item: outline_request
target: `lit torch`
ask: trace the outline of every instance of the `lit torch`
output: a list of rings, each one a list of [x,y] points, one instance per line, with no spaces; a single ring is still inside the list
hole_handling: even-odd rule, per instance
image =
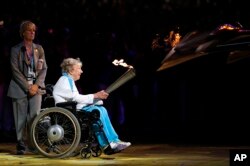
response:
[[[120,66],[118,65],[129,68],[133,68],[133,66],[129,65],[126,63],[125,63],[123,59],[119,60],[117,60],[115,59],[112,63],[116,66]]]
[[[115,59],[112,63],[116,66],[122,66],[128,68],[128,70],[114,82],[105,90],[108,93],[110,93],[118,88],[125,83],[131,79],[135,77],[136,73],[135,75],[135,68],[134,70],[133,66],[126,64],[123,59],[119,60],[117,60]]]

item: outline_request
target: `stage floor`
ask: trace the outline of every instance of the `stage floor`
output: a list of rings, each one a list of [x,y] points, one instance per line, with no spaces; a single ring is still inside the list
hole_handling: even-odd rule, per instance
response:
[[[54,165],[92,165],[96,166],[105,165],[153,165],[176,166],[229,166],[229,150],[232,149],[250,148],[250,147],[245,147],[215,146],[181,145],[159,144],[135,144],[120,153],[112,155],[105,155],[103,154],[99,157],[92,157],[89,159],[84,159],[79,156],[61,159],[50,159],[45,157],[41,155],[37,155],[29,153],[24,155],[15,155],[15,143],[0,143],[0,165],[47,165],[45,166]]]

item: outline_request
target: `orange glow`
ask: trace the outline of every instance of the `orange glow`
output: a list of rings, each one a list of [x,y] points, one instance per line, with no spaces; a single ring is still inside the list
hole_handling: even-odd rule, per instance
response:
[[[225,25],[221,25],[219,28],[219,30],[224,30],[224,29],[228,30],[232,30],[239,29],[239,27],[235,27],[229,24],[223,24]]]

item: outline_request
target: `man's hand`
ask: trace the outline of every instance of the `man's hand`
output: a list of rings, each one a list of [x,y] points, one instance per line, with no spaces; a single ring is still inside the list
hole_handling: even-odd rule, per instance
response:
[[[33,95],[37,94],[38,90],[38,85],[34,84],[30,86],[29,91],[29,96],[35,96]]]

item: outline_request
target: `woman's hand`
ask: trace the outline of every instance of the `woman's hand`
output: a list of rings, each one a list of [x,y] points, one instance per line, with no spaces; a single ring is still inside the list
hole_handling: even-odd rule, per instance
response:
[[[29,96],[35,96],[33,95],[37,94],[38,90],[38,85],[34,84],[30,86],[29,91]]]
[[[107,99],[109,95],[108,93],[103,90],[101,91],[100,91],[94,94],[94,98],[97,99]]]

